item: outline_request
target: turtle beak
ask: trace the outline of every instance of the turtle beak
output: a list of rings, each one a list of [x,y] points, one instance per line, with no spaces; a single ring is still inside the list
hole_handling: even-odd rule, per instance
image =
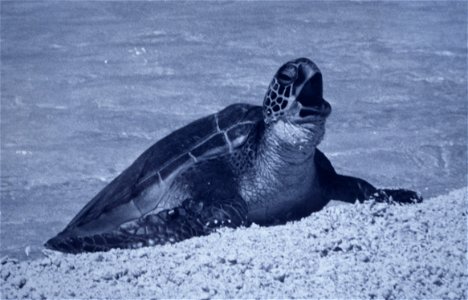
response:
[[[317,72],[308,80],[304,84],[301,89],[299,94],[296,99],[299,102],[305,107],[311,107],[320,106],[323,99],[322,77],[321,73]],[[305,72],[300,72],[299,76],[303,76],[306,75]]]
[[[317,106],[305,107],[306,106],[301,107],[300,111],[299,112],[299,117],[301,118],[305,118],[313,116],[317,116],[322,118],[326,118],[330,115],[331,111],[331,106],[326,100],[322,99],[321,104]]]
[[[303,86],[296,100],[299,103],[301,108],[299,114],[300,118],[305,118],[311,116],[318,116],[324,118],[328,117],[331,112],[331,105],[327,101],[323,99],[322,76],[320,72],[317,72],[311,76],[311,77]],[[305,76],[307,72],[303,72],[303,74],[299,74],[299,76]]]

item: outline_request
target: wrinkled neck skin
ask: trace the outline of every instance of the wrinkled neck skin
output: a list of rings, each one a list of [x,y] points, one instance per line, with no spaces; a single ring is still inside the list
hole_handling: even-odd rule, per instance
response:
[[[322,139],[324,134],[324,122],[316,122],[315,125],[311,124],[304,125],[294,124],[284,120],[279,120],[273,123],[266,124],[265,132],[261,140],[257,151],[256,170],[261,170],[260,174],[257,174],[261,181],[269,182],[272,186],[278,186],[278,194],[274,196],[280,199],[291,197],[300,198],[301,194],[305,193],[308,188],[307,182],[313,182],[315,175],[314,156],[316,147]],[[295,187],[293,193],[290,187]],[[282,195],[283,191],[287,194]]]
[[[261,160],[272,168],[283,168],[287,165],[291,167],[298,166],[303,166],[308,163],[313,163],[315,148],[322,140],[325,132],[325,120],[319,120],[313,123],[307,123],[306,125],[296,124],[283,120],[280,120],[266,125],[265,133],[262,139],[262,148],[259,154]],[[286,168],[285,172],[288,173],[292,171]],[[281,173],[281,169],[276,170]],[[269,149],[266,151],[262,150]]]
[[[296,125],[281,119],[273,123],[265,124],[265,129],[258,143],[256,157],[253,161],[253,166],[250,171],[244,174],[241,186],[241,193],[249,206],[249,216],[253,222],[260,224],[269,224],[282,217],[297,204],[307,200],[310,196],[316,176],[314,162],[315,147],[320,143],[324,133],[324,121],[316,125],[307,124],[307,126]]]

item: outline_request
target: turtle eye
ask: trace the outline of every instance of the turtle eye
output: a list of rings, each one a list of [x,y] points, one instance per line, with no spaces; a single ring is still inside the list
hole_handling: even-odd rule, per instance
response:
[[[296,79],[297,75],[297,67],[295,66],[290,64],[286,64],[279,69],[277,74],[277,78],[280,83],[284,85],[290,84],[291,83]]]

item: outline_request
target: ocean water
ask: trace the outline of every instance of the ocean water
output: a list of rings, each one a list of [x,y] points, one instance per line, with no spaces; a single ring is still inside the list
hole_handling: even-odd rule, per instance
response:
[[[251,2],[181,2],[1,1],[0,5],[1,81],[1,256],[8,255],[22,259],[39,257],[43,242],[60,231],[95,194],[130,164],[143,151],[165,135],[197,118],[213,113],[232,103],[241,102],[260,104],[273,74],[280,65],[291,59],[303,56],[313,59],[322,71],[324,79],[324,96],[334,108],[327,124],[327,136],[320,146],[339,172],[361,177],[380,187],[404,187],[418,190],[426,197],[435,196],[466,185],[467,155],[467,3],[463,1],[441,2],[337,2],[333,1]]]

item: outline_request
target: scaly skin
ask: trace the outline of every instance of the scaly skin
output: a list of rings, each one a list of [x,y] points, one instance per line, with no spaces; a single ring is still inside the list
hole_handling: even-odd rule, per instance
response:
[[[242,198],[247,202],[249,209],[249,217],[254,223],[265,225],[281,223],[294,219],[294,212],[301,207],[310,205],[312,201],[323,202],[314,183],[316,175],[314,160],[315,148],[320,141],[324,131],[324,126],[318,126],[322,129],[315,134],[306,128],[282,120],[268,125],[258,142],[256,155],[252,162],[252,167],[240,176],[240,189]]]

